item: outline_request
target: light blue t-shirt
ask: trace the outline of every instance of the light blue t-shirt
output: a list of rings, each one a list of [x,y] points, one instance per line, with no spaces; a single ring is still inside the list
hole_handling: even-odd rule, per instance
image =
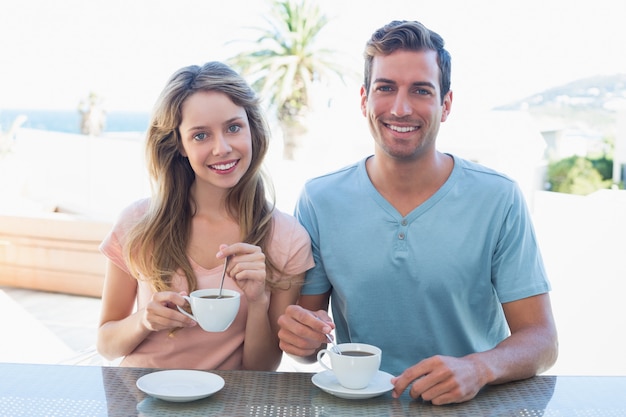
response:
[[[548,292],[550,288],[527,208],[517,184],[505,176],[475,163],[454,157],[454,169],[445,184],[430,198],[404,217],[377,192],[366,173],[365,159],[344,169],[307,181],[296,207],[296,216],[310,234],[316,266],[307,272],[302,294],[322,294],[332,289],[331,306],[338,342],[363,342],[379,346],[383,352],[381,369],[396,376],[424,358],[439,354],[458,357],[491,349],[510,334],[500,304]]]

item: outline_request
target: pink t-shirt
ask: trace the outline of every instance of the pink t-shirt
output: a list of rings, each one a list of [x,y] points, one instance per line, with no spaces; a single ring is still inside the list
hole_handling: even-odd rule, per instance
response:
[[[135,367],[192,369],[240,369],[242,364],[243,344],[248,311],[246,298],[233,280],[227,275],[223,287],[239,291],[242,295],[239,312],[234,322],[226,331],[218,333],[205,332],[199,326],[178,329],[171,337],[169,330],[153,332],[132,352],[123,359],[120,365]],[[268,251],[273,260],[287,277],[302,273],[314,266],[308,232],[292,217],[275,209],[273,218],[274,222],[274,230]],[[100,245],[100,249],[115,265],[128,272],[128,268],[124,261],[122,248],[127,232],[145,213],[148,208],[149,200],[145,199],[133,204],[124,210],[111,232]],[[219,266],[209,271],[189,259],[196,275],[198,289],[219,287],[223,267]],[[146,281],[138,280],[137,309],[145,307],[154,292]],[[185,278],[177,274],[173,280],[173,292],[188,291]]]

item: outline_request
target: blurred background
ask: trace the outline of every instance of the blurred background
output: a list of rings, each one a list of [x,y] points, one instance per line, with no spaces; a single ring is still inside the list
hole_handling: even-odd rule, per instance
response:
[[[506,2],[450,0],[446,2],[390,0],[384,2],[335,0],[299,1],[114,0],[11,0],[0,3],[0,284],[9,305],[13,299],[27,324],[53,331],[49,337],[71,354],[90,348],[94,340],[103,263],[96,246],[124,206],[150,193],[143,158],[143,140],[153,102],[172,73],[181,67],[216,60],[228,62],[244,74],[263,99],[272,130],[272,145],[265,165],[274,182],[278,207],[289,213],[305,180],[361,159],[373,152],[372,141],[359,107],[363,46],[374,30],[392,20],[418,20],[442,35],[452,56],[453,109],[438,138],[439,149],[485,164],[509,175],[519,183],[529,204],[553,288],[552,296],[561,336],[561,357],[551,372],[563,374],[626,374],[626,317],[623,299],[626,271],[622,258],[626,233],[624,175],[626,156],[626,32],[618,5],[611,1],[545,0]],[[0,348],[0,360],[59,360],[26,340],[25,345]],[[65,297],[45,315],[30,291]],[[54,321],[48,318],[75,299],[87,312],[77,324],[76,315],[62,310]],[[305,77],[288,79],[291,67],[275,63],[286,55]],[[0,320],[8,327],[8,316],[3,313]],[[269,51],[261,60],[255,53]]]

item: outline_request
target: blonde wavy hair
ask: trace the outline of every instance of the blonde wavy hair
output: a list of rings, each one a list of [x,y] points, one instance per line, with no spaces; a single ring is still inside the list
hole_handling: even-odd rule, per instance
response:
[[[152,198],[146,215],[130,230],[124,249],[124,256],[133,276],[138,279],[142,276],[149,281],[155,291],[170,290],[172,277],[176,272],[182,272],[186,278],[189,292],[197,288],[197,281],[186,252],[191,230],[191,220],[195,212],[195,204],[190,194],[190,188],[196,177],[188,161],[180,152],[182,148],[179,128],[182,118],[181,110],[183,102],[194,93],[201,91],[216,91],[226,94],[236,105],[245,108],[249,121],[252,140],[252,157],[250,167],[237,185],[227,192],[226,204],[231,216],[239,223],[242,241],[260,246],[266,256],[269,283],[273,274],[279,272],[267,252],[273,226],[272,218],[275,202],[269,201],[266,187],[269,182],[260,168],[269,146],[269,130],[261,111],[259,101],[254,91],[240,75],[225,64],[218,62],[209,62],[202,66],[195,65],[182,68],[173,74],[162,91],[154,107],[147,135],[145,152],[152,190]]]

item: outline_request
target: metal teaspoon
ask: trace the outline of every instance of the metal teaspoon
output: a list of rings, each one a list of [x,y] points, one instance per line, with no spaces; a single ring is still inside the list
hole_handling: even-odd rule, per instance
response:
[[[222,298],[222,292],[224,281],[228,263],[230,258],[230,256],[227,256],[225,259],[223,271],[220,284],[219,291],[217,298]]]
[[[331,334],[325,334],[328,344],[332,345],[331,349],[337,354],[339,355],[343,355],[342,354],[340,350],[335,343],[330,335]],[[316,319],[321,321],[321,320],[317,315],[313,315]]]

